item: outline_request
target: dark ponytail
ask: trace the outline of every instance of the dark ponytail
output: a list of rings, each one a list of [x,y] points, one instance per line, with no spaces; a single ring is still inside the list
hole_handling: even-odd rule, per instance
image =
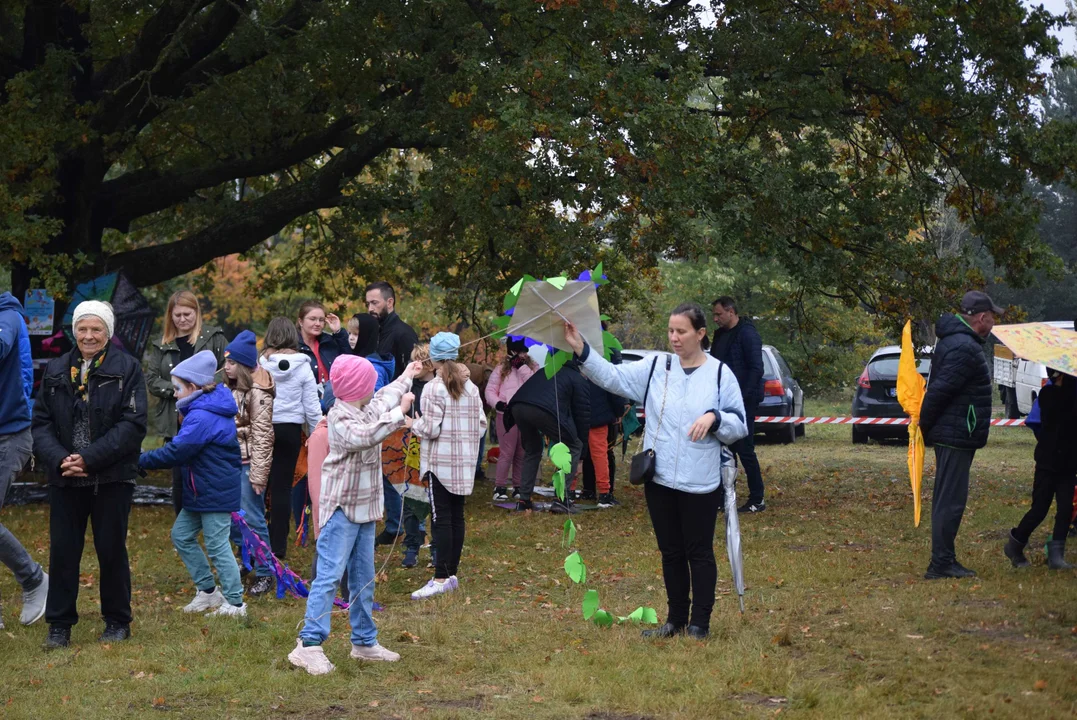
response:
[[[707,330],[706,316],[700,304],[688,302],[679,305],[669,314],[674,315],[682,315],[688,318],[694,330]],[[705,352],[709,347],[709,341],[705,333],[701,346]]]

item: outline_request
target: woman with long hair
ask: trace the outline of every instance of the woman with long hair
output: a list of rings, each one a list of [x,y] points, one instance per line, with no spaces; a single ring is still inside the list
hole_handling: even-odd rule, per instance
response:
[[[323,387],[329,380],[331,365],[339,355],[352,353],[348,330],[342,326],[339,317],[332,313],[327,313],[322,303],[315,300],[309,300],[300,305],[296,326],[299,338],[298,349],[310,359],[311,367],[318,385]],[[323,332],[327,326],[330,332]]]
[[[718,571],[712,544],[722,495],[721,467],[735,462],[727,447],[747,434],[744,407],[737,379],[730,368],[703,351],[708,329],[702,308],[692,302],[676,306],[669,318],[667,334],[672,354],[625,365],[613,365],[591,350],[574,325],[566,324],[565,341],[580,358],[583,374],[601,388],[644,405],[647,419],[643,445],[655,453],[654,475],[643,484],[647,504],[661,556],[668,606],[667,622],[658,629],[644,631],[644,637],[670,637],[681,633],[700,640],[708,636]]]
[[[221,329],[204,323],[198,298],[189,289],[175,292],[169,299],[163,323],[164,327],[162,338],[151,342],[145,373],[148,391],[157,401],[151,428],[167,442],[178,433],[179,424],[175,392],[171,380],[171,371],[176,365],[203,350],[210,350],[218,361],[218,374],[224,365],[224,351],[228,341]],[[172,497],[174,510],[178,514],[182,506],[182,480],[179,467],[172,470]]]
[[[269,530],[272,552],[280,561],[286,557],[290,527],[291,495],[295,469],[302,445],[302,434],[305,424],[308,435],[312,433],[322,417],[315,376],[310,367],[310,359],[298,350],[298,333],[293,322],[283,317],[275,317],[268,325],[259,364],[272,375],[276,388],[272,421],[274,433],[273,454],[268,481],[271,503]]]

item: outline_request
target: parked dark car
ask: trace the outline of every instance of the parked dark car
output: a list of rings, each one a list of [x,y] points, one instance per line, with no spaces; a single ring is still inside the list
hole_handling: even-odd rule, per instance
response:
[[[858,380],[852,403],[851,413],[852,417],[893,418],[909,417],[897,400],[897,377],[901,350],[900,346],[887,346],[875,350]],[[904,425],[879,426],[865,425],[852,425],[852,443],[857,444],[866,443],[869,438],[881,439],[888,438],[908,440],[908,427]],[[917,370],[926,380],[929,374],[931,361],[930,348],[922,349],[917,364]]]
[[[803,391],[780,352],[771,345],[763,345],[764,396],[757,409],[757,417],[773,416],[796,417],[803,417]],[[803,436],[806,428],[803,424],[785,423],[761,423],[757,422],[755,426],[756,433],[764,433],[769,438],[787,444],[795,442],[796,437]]]

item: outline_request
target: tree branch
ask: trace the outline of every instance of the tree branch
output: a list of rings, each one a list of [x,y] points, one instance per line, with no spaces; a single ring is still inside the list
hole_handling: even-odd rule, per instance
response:
[[[126,232],[132,220],[167,208],[190,197],[197,190],[214,186],[229,180],[265,175],[295,164],[346,142],[348,131],[356,125],[353,118],[344,118],[333,123],[324,129],[301,137],[289,144],[255,158],[233,158],[215,165],[176,169],[164,172],[153,169],[137,170],[103,183],[96,208],[105,226]]]
[[[442,138],[425,134],[414,137],[387,132],[381,127],[365,132],[351,148],[341,151],[320,170],[298,183],[280,188],[249,202],[239,201],[218,221],[177,241],[120,253],[105,259],[103,270],[124,269],[137,287],[151,285],[196,269],[214,258],[245,251],[279,231],[296,218],[306,213],[352,201],[340,191],[344,179],[356,176],[384,150],[396,148],[421,149],[438,146],[444,142]]]

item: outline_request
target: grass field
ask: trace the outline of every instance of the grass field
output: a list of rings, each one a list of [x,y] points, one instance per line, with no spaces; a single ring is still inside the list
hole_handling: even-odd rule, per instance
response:
[[[0,714],[8,718],[97,717],[422,718],[466,718],[477,714],[516,718],[785,717],[1072,717],[1077,711],[1077,574],[1045,569],[1042,526],[1029,549],[1034,567],[1015,572],[1000,552],[1006,533],[1023,513],[1031,480],[1032,435],[1023,429],[997,429],[973,466],[972,492],[958,544],[959,559],[981,574],[974,580],[923,582],[929,552],[932,455],[925,476],[923,524],[915,529],[902,444],[851,446],[848,427],[811,427],[795,445],[763,445],[759,451],[768,488],[768,512],[741,518],[748,589],[745,615],[738,613],[721,540],[719,592],[710,641],[642,641],[637,625],[602,630],[581,619],[582,590],[564,576],[560,540],[562,519],[547,515],[515,516],[490,507],[488,485],[480,485],[468,508],[468,534],[459,593],[417,605],[407,595],[430,577],[426,569],[400,570],[397,550],[377,591],[381,643],[403,654],[400,663],[363,665],[348,659],[347,618],[338,615],[326,651],[338,671],[318,679],[292,669],[286,660],[305,606],[296,600],[251,600],[249,622],[211,621],[178,612],[193,591],[168,538],[171,509],[137,508],[133,513],[129,543],[133,568],[135,622],[129,643],[98,645],[97,566],[89,541],[83,562],[82,621],[74,630],[72,650],[48,654],[40,650],[46,627],[19,627],[17,589],[9,572],[0,572],[7,632],[0,634]],[[587,587],[599,590],[604,607],[623,616],[643,604],[665,611],[659,560],[640,491],[621,485],[621,509],[579,514],[577,544],[590,569]],[[2,519],[42,562],[47,558],[48,515],[45,506],[5,508]],[[288,559],[306,573],[311,551],[302,548]],[[841,405],[809,407],[809,412],[840,413]]]

